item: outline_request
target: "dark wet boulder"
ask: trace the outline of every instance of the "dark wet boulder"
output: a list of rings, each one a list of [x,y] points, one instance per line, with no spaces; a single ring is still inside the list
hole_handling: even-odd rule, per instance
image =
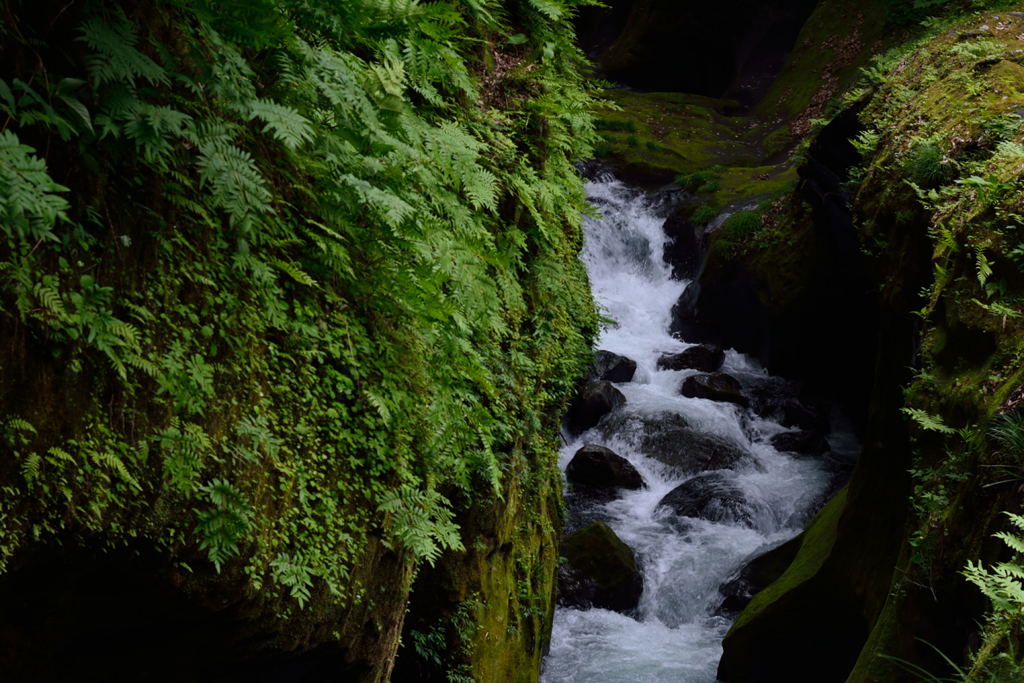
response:
[[[816,401],[791,399],[784,404],[782,417],[780,423],[786,427],[796,427],[803,430],[818,430],[825,433],[830,431],[828,412],[825,406],[821,403]]]
[[[558,603],[564,606],[585,609],[596,607],[619,611],[629,611],[637,606],[643,590],[643,578],[631,548],[621,541],[606,523],[598,521],[574,533],[563,541],[563,555],[567,560],[559,567],[558,584]]]
[[[675,338],[693,342],[701,341],[703,336],[697,322],[697,304],[701,291],[701,284],[695,280],[688,285],[671,309],[671,319],[669,331]]]
[[[696,473],[722,469],[734,469],[759,466],[754,456],[738,446],[720,437],[693,429],[682,416],[669,413],[643,416],[618,413],[611,416],[601,424],[601,431],[607,438],[615,435],[633,442],[634,447],[646,456],[687,473]]]
[[[780,452],[787,452],[804,456],[816,456],[823,455],[831,449],[822,432],[815,430],[810,431],[787,432],[774,435],[770,440],[773,447]]]
[[[672,278],[678,280],[693,280],[698,276],[701,264],[703,260],[703,254],[698,237],[704,231],[700,227],[696,226],[680,215],[671,215],[663,225],[663,231],[668,238],[663,251],[663,261],[672,268]]]
[[[587,378],[593,380],[622,383],[631,381],[637,368],[637,363],[630,359],[602,349],[595,354],[594,363]]]
[[[729,402],[745,407],[749,406],[749,400],[742,392],[742,386],[736,378],[724,373],[715,373],[708,375],[699,375],[688,377],[684,381],[680,390],[683,396],[691,398],[700,398],[723,402]]]
[[[743,379],[744,393],[750,400],[750,409],[760,417],[777,421],[782,419],[786,404],[797,397],[800,393],[800,386],[799,382],[772,376],[748,376]]]
[[[746,607],[756,593],[762,590],[779,578],[792,563],[801,545],[803,536],[799,535],[792,539],[755,557],[747,563],[718,588],[724,599],[719,608],[720,613],[737,613]]]
[[[575,434],[581,433],[597,425],[601,418],[609,413],[615,408],[626,402],[623,394],[608,381],[592,381],[586,383],[570,407],[566,417],[566,425],[569,431]]]
[[[679,354],[664,355],[660,357],[657,363],[658,370],[682,370],[691,369],[703,372],[712,373],[718,370],[724,362],[725,356],[724,350],[719,346],[712,344],[702,344],[688,348]]]
[[[668,508],[678,516],[739,524],[751,527],[756,525],[756,509],[733,479],[719,472],[709,472],[692,478],[674,489],[658,503],[658,508]]]
[[[643,488],[643,478],[630,462],[603,446],[588,444],[578,450],[566,468],[566,480],[573,485],[573,493],[591,497],[605,498],[609,499],[617,496],[620,489],[635,490]]]

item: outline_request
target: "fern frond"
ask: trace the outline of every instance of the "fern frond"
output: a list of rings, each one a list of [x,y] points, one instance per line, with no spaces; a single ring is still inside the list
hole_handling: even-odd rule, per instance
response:
[[[75,39],[84,42],[98,54],[88,57],[86,61],[95,86],[114,81],[123,81],[134,87],[137,78],[145,79],[153,85],[169,85],[169,79],[165,70],[148,57],[135,49],[138,39],[134,27],[119,6],[113,6],[108,13],[109,18],[94,17],[86,21],[78,30],[81,35]]]
[[[30,483],[39,477],[42,460],[39,455],[35,453],[31,453],[22,465],[22,474],[28,483]]]
[[[316,281],[303,271],[293,262],[276,259],[273,262],[279,269],[286,273],[299,283],[308,286],[317,286]]]
[[[944,434],[955,434],[956,430],[945,425],[940,417],[936,415],[931,415],[922,410],[913,408],[905,407],[901,411],[909,416],[923,429],[931,431],[935,431]]]
[[[258,118],[266,124],[262,132],[271,132],[274,138],[282,142],[288,149],[293,150],[312,140],[312,131],[309,121],[292,108],[269,100],[258,100],[250,104],[250,118]]]
[[[78,464],[73,457],[66,451],[58,447],[52,447],[47,451],[54,458],[48,460],[56,464],[60,462],[66,462],[76,466]]]
[[[108,451],[99,452],[94,451],[89,454],[93,461],[100,466],[105,466],[113,470],[127,483],[138,491],[143,489],[137,480],[131,474],[120,458]]]
[[[248,504],[242,493],[225,479],[215,479],[200,489],[206,494],[212,507],[198,514],[198,524],[194,532],[201,534],[203,538],[200,548],[208,550],[208,556],[218,574],[224,562],[239,553],[239,541],[243,539],[247,531],[250,512]]]

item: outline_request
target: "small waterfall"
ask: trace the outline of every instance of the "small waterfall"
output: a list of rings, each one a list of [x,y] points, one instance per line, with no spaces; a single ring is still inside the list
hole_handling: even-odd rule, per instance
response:
[[[659,370],[656,362],[662,354],[681,352],[692,345],[669,336],[670,310],[688,283],[670,279],[671,267],[662,261],[666,238],[661,228],[672,206],[670,193],[644,193],[606,176],[588,184],[589,199],[601,210],[602,219],[586,218],[586,242],[583,255],[597,300],[617,323],[604,331],[598,347],[635,360],[638,368],[632,381],[616,385],[628,401],[614,413],[616,430],[607,429],[608,420],[570,441],[559,454],[562,470],[583,444],[603,444],[631,462],[643,476],[646,486],[588,510],[584,522],[601,518],[635,551],[644,575],[644,593],[634,616],[601,609],[557,608],[552,641],[541,678],[542,683],[714,682],[723,638],[735,616],[719,613],[723,597],[717,588],[754,556],[797,535],[833,480],[827,464],[820,458],[797,458],[776,451],[769,442],[770,436],[790,430],[737,405],[681,396],[680,385],[694,370]],[[751,456],[744,466],[719,472],[744,493],[751,514],[745,524],[725,516],[719,521],[676,517],[657,507],[664,496],[692,476],[645,456],[641,449],[645,429],[666,415],[680,415],[691,428],[727,440]],[[745,384],[773,382],[755,360],[729,350],[722,370]],[[580,527],[581,520],[569,519],[569,529]]]

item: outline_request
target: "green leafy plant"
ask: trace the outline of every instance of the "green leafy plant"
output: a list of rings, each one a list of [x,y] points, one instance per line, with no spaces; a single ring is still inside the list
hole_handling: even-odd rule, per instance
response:
[[[208,557],[218,573],[225,561],[240,553],[239,543],[246,536],[250,514],[249,506],[242,493],[227,481],[220,479],[214,479],[208,484],[200,488],[212,507],[197,514],[198,525],[195,530],[203,538],[200,548],[208,550]]]
[[[3,451],[14,455],[13,475],[3,482],[6,521],[0,534],[0,568],[30,544],[54,539],[116,547],[128,538],[150,543],[176,562],[203,550],[213,567],[194,567],[236,595],[283,589],[303,608],[315,582],[330,587],[323,600],[356,601],[362,594],[349,572],[374,538],[382,538],[411,566],[462,546],[451,501],[501,495],[504,476],[550,475],[557,468],[558,420],[589,357],[599,320],[578,254],[586,196],[573,162],[593,154],[592,84],[580,75],[585,61],[575,44],[567,7],[556,0],[521,4],[513,28],[505,14],[479,3],[290,3],[262,0],[235,7],[207,2],[143,6],[99,0],[39,11],[69,45],[52,46],[17,16],[0,31],[5,58],[0,77],[0,328],[19,332],[0,338],[0,364],[26,361],[58,370],[45,420],[28,415],[43,385],[6,386]],[[494,81],[476,67],[483,42],[521,65]],[[245,568],[214,577],[229,561]]]
[[[714,208],[707,204],[701,204],[692,215],[690,220],[697,225],[702,225],[707,223],[717,217],[718,213]]]
[[[598,119],[594,121],[594,129],[598,131],[623,132],[627,132],[634,133],[638,131],[634,120],[614,120]]]
[[[917,186],[927,189],[937,188],[947,179],[950,173],[950,164],[944,160],[943,150],[935,143],[925,141],[918,143],[911,149],[904,166],[909,177]]]
[[[975,656],[973,664],[964,680],[976,680],[995,669],[1005,672],[1010,669],[1018,675],[1021,670],[1012,653],[1012,642],[1009,652],[998,653],[1010,632],[1019,627],[1024,620],[1024,566],[1020,563],[1024,555],[1024,539],[1020,534],[1024,529],[1024,517],[1006,512],[1011,524],[1017,529],[1017,533],[1001,532],[996,534],[1014,553],[1014,558],[1008,562],[1000,562],[987,569],[979,562],[973,563],[969,560],[963,574],[968,580],[979,588],[992,605],[992,615],[987,625],[984,644]]]

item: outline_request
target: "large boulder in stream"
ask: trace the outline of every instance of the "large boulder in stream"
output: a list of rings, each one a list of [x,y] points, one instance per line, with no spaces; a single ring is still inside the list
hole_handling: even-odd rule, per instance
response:
[[[559,569],[559,582],[558,603],[564,606],[585,609],[597,607],[623,612],[633,609],[638,605],[643,589],[643,577],[637,566],[635,557],[631,548],[621,541],[607,524],[597,521],[567,537],[563,542],[563,554],[567,561]]]
[[[662,227],[667,239],[663,252],[663,261],[672,268],[672,278],[678,280],[693,280],[699,275],[700,267],[703,261],[703,251],[700,244],[700,238],[703,234],[703,228],[690,222],[680,214],[674,214],[667,219]]]
[[[700,282],[695,280],[688,285],[671,309],[671,319],[669,331],[675,338],[692,342],[702,341],[704,337],[697,323],[697,305],[701,291]]]
[[[786,427],[796,427],[802,430],[816,430],[827,433],[831,429],[827,407],[821,402],[810,400],[803,400],[791,399],[784,404],[782,417],[779,423]]]
[[[616,497],[620,489],[635,490],[643,488],[643,478],[631,463],[608,448],[598,445],[588,444],[578,450],[566,468],[566,479],[573,487],[573,494],[581,494],[589,498],[610,499]]]
[[[689,348],[678,354],[667,354],[660,357],[657,362],[658,369],[665,370],[682,370],[691,369],[709,373],[716,372],[723,364],[725,357],[724,351],[720,346],[713,344],[701,344]]]
[[[624,395],[608,381],[592,381],[585,384],[571,405],[566,416],[566,427],[572,434],[579,434],[597,425],[603,417],[619,406],[626,402]]]
[[[717,472],[711,472],[696,476],[675,488],[660,501],[657,507],[670,509],[676,516],[702,519],[754,527],[757,521],[757,506],[750,502],[743,491],[733,479]]]
[[[637,368],[637,363],[630,359],[608,351],[600,350],[595,354],[594,363],[588,375],[589,380],[605,381],[622,383],[631,381]]]
[[[677,414],[665,413],[644,416],[619,413],[611,415],[601,426],[601,433],[608,438],[616,435],[620,438],[633,442],[634,447],[646,456],[681,470],[686,473],[696,473],[721,469],[738,469],[759,466],[755,457],[737,445],[715,435],[699,431],[690,427],[685,418]]]
[[[686,378],[683,383],[680,390],[682,395],[691,398],[701,398],[715,401],[732,403],[745,407],[749,406],[749,400],[742,392],[742,386],[739,381],[730,375],[723,373],[716,373],[708,375],[697,375]]]
[[[828,442],[820,431],[812,430],[813,431],[784,432],[771,437],[770,442],[775,449],[781,452],[788,452],[800,456],[820,456],[831,450]]]

